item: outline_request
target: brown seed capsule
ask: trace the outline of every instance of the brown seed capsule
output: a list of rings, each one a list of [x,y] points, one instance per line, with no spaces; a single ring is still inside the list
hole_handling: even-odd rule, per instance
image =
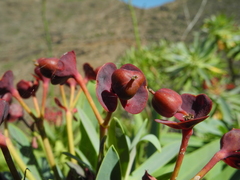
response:
[[[181,107],[182,103],[182,99],[180,95],[176,92],[170,89],[164,88],[162,88],[155,92],[155,94],[153,91],[149,91],[154,94],[152,101],[153,108],[161,115],[165,117],[172,117]]]
[[[145,78],[143,74],[141,72],[137,71],[133,71],[125,69],[120,69],[122,68],[115,70],[113,74],[112,75],[112,87],[113,91],[117,94],[120,99],[127,100],[131,99],[136,93],[145,80]]]
[[[50,78],[51,78],[53,74],[56,70],[57,68],[57,64],[59,60],[60,59],[54,58],[41,58],[36,61],[36,65],[40,68],[40,71],[45,77]]]

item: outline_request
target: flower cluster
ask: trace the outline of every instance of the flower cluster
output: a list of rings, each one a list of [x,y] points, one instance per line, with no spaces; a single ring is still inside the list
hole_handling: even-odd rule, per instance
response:
[[[98,165],[100,166],[104,157],[104,145],[108,131],[112,113],[116,110],[119,102],[128,113],[137,114],[143,111],[148,104],[149,96],[149,92],[152,98],[149,104],[160,115],[164,118],[162,119],[155,119],[155,122],[160,123],[175,129],[181,130],[182,136],[182,140],[175,166],[170,179],[175,179],[178,175],[180,168],[190,137],[193,133],[193,127],[208,118],[212,107],[212,100],[205,94],[201,94],[195,95],[186,93],[180,94],[173,90],[166,88],[162,88],[156,91],[149,88],[145,75],[140,69],[131,64],[124,64],[119,68],[113,63],[107,63],[95,69],[90,66],[87,62],[83,66],[85,77],[81,76],[77,69],[76,62],[76,57],[73,50],[64,54],[59,58],[40,58],[36,60],[33,77],[33,81],[20,80],[14,88],[13,81],[13,75],[12,71],[6,71],[0,80],[0,126],[5,119],[9,122],[19,119],[23,119],[23,108],[33,118],[34,122],[29,126],[34,133],[35,125],[40,133],[40,138],[45,140],[43,144],[45,148],[48,161],[55,176],[60,177],[59,173],[55,165],[54,156],[45,132],[43,118],[56,126],[62,126],[64,119],[67,128],[69,152],[71,155],[71,162],[76,164],[74,141],[72,124],[72,120],[76,120],[75,114],[77,110],[75,106],[80,93],[83,92],[99,124],[100,143]],[[240,136],[240,129],[233,129],[224,135],[221,140],[221,149],[216,154],[212,162],[197,175],[197,177],[203,177],[203,174],[213,166],[217,161],[222,160],[230,166],[235,168],[240,169],[240,160],[239,155],[240,147],[238,143]],[[60,85],[62,103],[58,97],[54,99],[56,104],[61,110],[46,107],[46,100],[48,89],[50,83],[54,85]],[[96,81],[96,95],[99,102],[105,111],[106,117],[102,118],[86,86],[89,81]],[[43,94],[41,107],[38,106],[38,102],[35,96],[41,82],[43,85]],[[24,102],[23,99],[32,98],[34,102],[35,109],[34,113]],[[146,170],[142,179],[156,180]],[[84,172],[90,176],[95,177],[94,171],[89,168],[85,168]],[[69,100],[66,100],[66,96],[63,85],[67,85],[70,90],[69,96]],[[6,146],[4,135],[0,134],[0,146]],[[33,140],[33,147],[37,148],[36,137]],[[12,102],[12,97],[19,101],[19,105]],[[169,118],[173,119],[174,116],[175,120],[166,120],[165,118]],[[80,90],[75,94],[76,89]],[[62,117],[65,113],[65,118]]]

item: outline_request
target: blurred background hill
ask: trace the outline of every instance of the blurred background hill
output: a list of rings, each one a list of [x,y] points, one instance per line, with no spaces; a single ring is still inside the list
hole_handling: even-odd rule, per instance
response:
[[[128,5],[123,2],[116,0],[106,0],[102,1],[90,0],[57,0],[53,1],[46,1],[46,17],[51,38],[52,56],[60,57],[64,52],[73,50],[76,52],[79,69],[84,62],[89,62],[95,67],[99,66],[106,62],[116,62],[121,55],[132,46],[136,46],[131,13]],[[42,4],[45,0],[23,0],[19,1],[15,0],[2,0],[0,3],[0,49],[1,75],[5,71],[11,68],[14,72],[14,76],[23,78],[32,71],[33,64],[32,60],[42,57],[48,57],[50,54],[45,38],[45,33],[42,18]],[[193,19],[201,6],[202,0],[177,0],[159,7],[148,9],[142,9],[134,8],[138,22],[138,26],[142,44],[145,45],[157,42],[161,39],[166,39],[172,41],[180,41],[189,22]],[[185,41],[191,41],[193,32],[201,26],[204,18],[219,14],[225,14],[233,18],[239,23],[240,17],[239,9],[240,1],[236,0],[208,0],[199,19],[194,27],[188,35]]]

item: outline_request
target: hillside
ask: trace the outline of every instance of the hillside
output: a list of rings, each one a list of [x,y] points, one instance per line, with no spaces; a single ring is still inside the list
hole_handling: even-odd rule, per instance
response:
[[[59,0],[57,1],[47,1],[47,16],[52,42],[53,55],[57,57],[61,56],[64,52],[72,50],[76,52],[79,65],[79,70],[84,62],[90,62],[96,67],[106,62],[112,61],[116,62],[121,55],[130,47],[135,45],[131,15],[127,5],[117,0],[106,0],[102,1],[88,0]],[[41,15],[41,0],[24,0],[20,1],[14,0],[4,0],[0,2],[0,22],[1,26],[0,31],[0,59],[1,65],[0,69],[2,73],[9,68],[13,69],[16,77],[26,77],[32,70],[33,65],[32,60],[42,57],[48,57],[48,49],[44,37],[44,30]],[[189,9],[190,20],[194,17],[200,6],[202,0],[176,0],[176,1],[157,8],[144,10],[135,8],[138,21],[142,44],[147,44],[158,41],[163,38],[173,41],[179,41],[182,35],[187,26],[187,19],[184,13],[184,7]],[[214,14],[224,13],[235,18],[239,21],[240,17],[239,8],[240,1],[236,0],[208,0],[200,19],[194,28],[193,31],[200,27],[203,19]],[[191,40],[191,31],[187,39]]]

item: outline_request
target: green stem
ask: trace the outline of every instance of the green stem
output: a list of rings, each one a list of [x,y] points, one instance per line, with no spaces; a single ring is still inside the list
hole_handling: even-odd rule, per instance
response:
[[[42,118],[41,120],[40,118],[36,123],[38,129],[40,133],[40,135],[42,139],[44,149],[46,156],[47,159],[51,169],[52,169],[56,180],[60,180],[61,179],[57,169],[53,153],[51,147],[49,140],[47,137],[44,127]]]
[[[38,103],[38,101],[36,97],[37,96],[32,96],[33,101],[35,108],[37,116],[39,117],[41,113],[40,110]]]
[[[45,107],[47,96],[48,91],[49,87],[49,82],[43,82],[43,90],[42,97],[41,112],[41,117],[44,117],[45,111]]]
[[[76,96],[72,104],[72,107],[76,107],[75,106],[82,92],[82,91],[81,87],[78,91]]]
[[[70,155],[71,154],[75,156],[76,155],[74,145],[73,131],[72,124],[72,114],[70,110],[67,110],[66,113],[66,123],[67,127],[68,141]],[[71,160],[73,163],[77,163],[77,161],[75,159],[71,158]]]
[[[64,85],[60,85],[60,91],[63,102],[63,104],[66,108],[67,107],[67,103],[65,90],[64,89]]]
[[[56,179],[59,180],[61,179],[56,166],[54,156],[51,148],[50,143],[46,134],[43,123],[43,119],[41,118],[36,117],[22,99],[17,90],[15,89],[13,89],[12,92],[11,92],[15,99],[19,100],[18,101],[28,114],[33,118],[36,123],[38,129],[40,133],[43,143],[46,156],[51,169],[53,170],[54,174]]]
[[[185,130],[182,130],[182,140],[177,159],[174,170],[171,176],[170,180],[176,180],[180,170],[183,160],[188,144],[190,138],[193,132],[193,129],[189,129]]]
[[[6,121],[5,122],[4,132],[6,145],[10,153],[13,157],[13,158],[18,166],[22,172],[23,173],[24,173],[27,167],[26,165],[20,157],[17,151],[16,150],[16,149],[12,143],[9,137],[9,134],[8,125]],[[30,172],[26,174],[26,177],[30,180],[35,180],[35,179],[31,172]]]
[[[107,133],[107,132],[109,124],[110,121],[112,116],[112,112],[107,112],[107,114],[105,118],[104,117],[104,121],[103,125],[100,129],[100,141]]]
[[[11,156],[8,148],[6,143],[6,139],[4,135],[0,134],[0,146],[6,162],[12,175],[15,180],[21,180],[21,179],[17,170]]]
[[[75,86],[74,85],[70,85],[70,95],[69,106],[71,109],[75,107],[73,106],[74,104],[74,98],[75,90]]]

